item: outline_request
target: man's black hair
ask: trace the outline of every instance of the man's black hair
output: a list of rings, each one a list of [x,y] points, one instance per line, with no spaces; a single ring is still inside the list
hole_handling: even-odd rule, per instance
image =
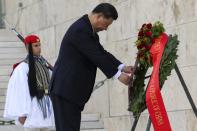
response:
[[[115,20],[118,18],[118,14],[116,8],[112,5],[108,3],[102,3],[98,5],[93,9],[92,13],[102,13],[103,14],[105,18],[111,18]]]

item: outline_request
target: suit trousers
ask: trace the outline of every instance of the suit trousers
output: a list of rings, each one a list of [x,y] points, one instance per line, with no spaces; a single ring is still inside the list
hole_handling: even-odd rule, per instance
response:
[[[62,97],[58,96],[53,94],[52,96],[51,94],[51,98],[53,105],[55,119],[56,131],[80,131],[81,113],[81,109],[78,105],[71,102]]]

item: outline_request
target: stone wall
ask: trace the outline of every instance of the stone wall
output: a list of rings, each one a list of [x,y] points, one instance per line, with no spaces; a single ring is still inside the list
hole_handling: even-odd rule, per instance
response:
[[[106,31],[99,33],[101,38],[101,42],[105,48],[123,62],[129,65],[133,65],[136,57],[136,48],[134,47],[134,43],[138,30],[144,22],[153,22],[160,20],[166,28],[166,33],[178,34],[180,42],[178,53],[179,57],[177,61],[184,79],[185,79],[195,103],[197,104],[197,56],[196,50],[197,46],[197,0],[188,0],[183,2],[182,0],[123,0],[45,0],[6,0],[6,6],[7,20],[14,25],[17,23],[17,18],[19,18],[17,29],[25,35],[31,33],[36,33],[41,37],[43,54],[51,63],[54,63],[57,57],[61,41],[67,29],[73,22],[84,14],[90,12],[99,2],[110,2],[117,8],[119,15],[118,20],[113,23],[111,27]],[[100,88],[93,93],[90,100],[86,106],[84,113],[93,113],[97,112],[101,113],[106,127],[110,131],[129,131],[134,118],[130,118],[130,113],[127,111],[128,105],[127,87],[116,80],[108,80],[103,87]],[[162,93],[164,101],[172,127],[173,131],[197,131],[197,121],[176,74],[174,70],[171,76],[165,84]],[[147,110],[142,115],[137,126],[137,131],[145,131],[148,117]],[[98,70],[97,82],[104,79],[106,77]],[[23,3],[22,9],[18,7],[19,2]]]

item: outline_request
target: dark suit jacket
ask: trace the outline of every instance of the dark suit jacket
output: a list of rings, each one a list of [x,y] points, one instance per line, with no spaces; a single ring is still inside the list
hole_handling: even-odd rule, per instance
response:
[[[51,81],[50,90],[51,94],[54,94],[65,98],[70,101],[80,105],[80,106],[84,106],[88,100],[92,92],[95,81],[97,67],[109,78],[113,77],[118,71],[118,66],[122,63],[115,58],[115,57],[105,50],[99,42],[99,37],[97,33],[93,33],[93,30],[90,22],[88,18],[88,15],[84,15],[83,17],[78,20],[73,24],[70,27],[66,33],[61,44],[59,55],[54,67],[53,73]]]

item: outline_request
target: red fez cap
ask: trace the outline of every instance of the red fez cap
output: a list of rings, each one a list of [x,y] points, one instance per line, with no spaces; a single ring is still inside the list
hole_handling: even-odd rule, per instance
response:
[[[30,35],[26,37],[24,41],[25,45],[27,45],[31,43],[35,43],[40,42],[40,40],[38,36],[34,35]]]

